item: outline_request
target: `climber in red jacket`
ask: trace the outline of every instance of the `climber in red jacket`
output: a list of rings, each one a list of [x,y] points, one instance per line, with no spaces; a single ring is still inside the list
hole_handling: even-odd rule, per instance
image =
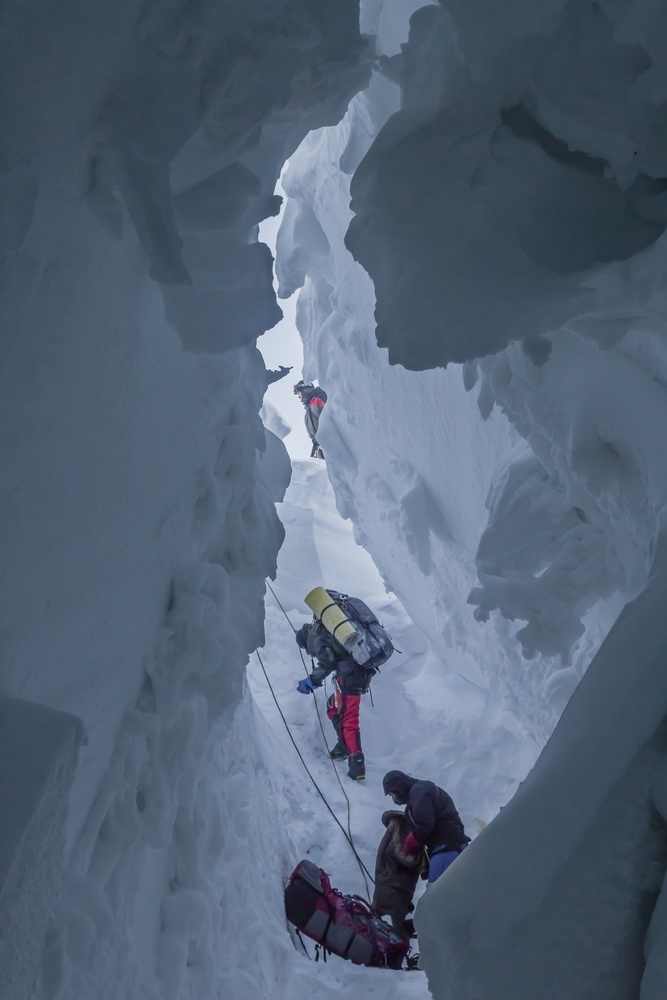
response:
[[[320,416],[327,399],[327,395],[325,391],[311,383],[300,381],[294,387],[294,393],[299,397],[305,408],[305,425],[312,442],[311,457],[324,458],[323,452],[317,441],[316,437]]]

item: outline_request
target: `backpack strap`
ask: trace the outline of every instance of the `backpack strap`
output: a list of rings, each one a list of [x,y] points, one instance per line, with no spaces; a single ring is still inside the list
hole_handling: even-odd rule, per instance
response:
[[[295,927],[295,931],[298,938],[307,957],[312,961],[304,942],[303,938],[298,928]]]
[[[344,618],[344,620],[338,623],[334,628],[331,634],[335,637],[333,638],[337,638],[336,633],[337,629],[344,625],[348,624],[348,620]]]
[[[342,958],[347,959],[351,948],[357,936],[355,933],[353,933],[341,956]]]
[[[331,603],[327,604],[324,608],[322,608],[319,614],[319,620],[321,621],[323,615],[329,608],[334,607],[339,607],[338,603],[332,600]]]
[[[329,929],[333,921],[333,916],[330,909],[329,914],[327,922],[324,931],[321,936],[322,939],[320,943],[324,951],[324,961],[326,961],[326,956],[327,948],[326,941]]]
[[[322,937],[321,941],[316,944],[316,955],[315,962],[319,961],[320,948],[322,949],[323,959],[326,964],[328,951],[326,941],[329,929],[333,921],[333,916],[330,909],[329,911],[329,915]]]
[[[343,601],[339,602],[333,600],[320,610],[320,621],[324,614],[328,609],[333,607],[337,607],[343,610],[342,607]],[[348,623],[346,619],[337,624],[331,632],[334,638],[337,638],[336,633],[337,629]]]

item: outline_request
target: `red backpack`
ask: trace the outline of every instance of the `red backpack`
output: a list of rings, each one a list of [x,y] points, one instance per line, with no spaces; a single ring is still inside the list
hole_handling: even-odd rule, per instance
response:
[[[293,871],[285,891],[285,904],[287,919],[301,932],[322,946],[326,951],[361,965],[399,969],[411,946],[388,924],[377,915],[367,902],[356,896],[344,895],[332,887],[328,874],[308,860],[302,860]]]

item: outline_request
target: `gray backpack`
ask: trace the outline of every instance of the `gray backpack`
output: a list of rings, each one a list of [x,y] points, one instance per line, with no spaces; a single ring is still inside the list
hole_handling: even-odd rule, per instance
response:
[[[365,602],[358,598],[327,589],[327,593],[343,612],[355,625],[358,635],[358,639],[354,646],[350,648],[350,653],[356,662],[367,669],[375,671],[381,665],[387,661],[394,651],[394,646],[389,635]]]

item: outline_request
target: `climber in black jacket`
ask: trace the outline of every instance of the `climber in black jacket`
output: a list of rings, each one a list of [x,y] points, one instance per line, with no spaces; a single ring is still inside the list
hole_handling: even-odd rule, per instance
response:
[[[444,790],[430,781],[417,779],[398,770],[392,770],[383,777],[383,788],[386,795],[390,795],[395,803],[406,806],[405,813],[411,828],[403,844],[403,851],[411,853],[422,847],[426,848],[429,859],[428,882],[432,883],[447,869],[471,840],[466,836],[463,824],[452,799]]]

